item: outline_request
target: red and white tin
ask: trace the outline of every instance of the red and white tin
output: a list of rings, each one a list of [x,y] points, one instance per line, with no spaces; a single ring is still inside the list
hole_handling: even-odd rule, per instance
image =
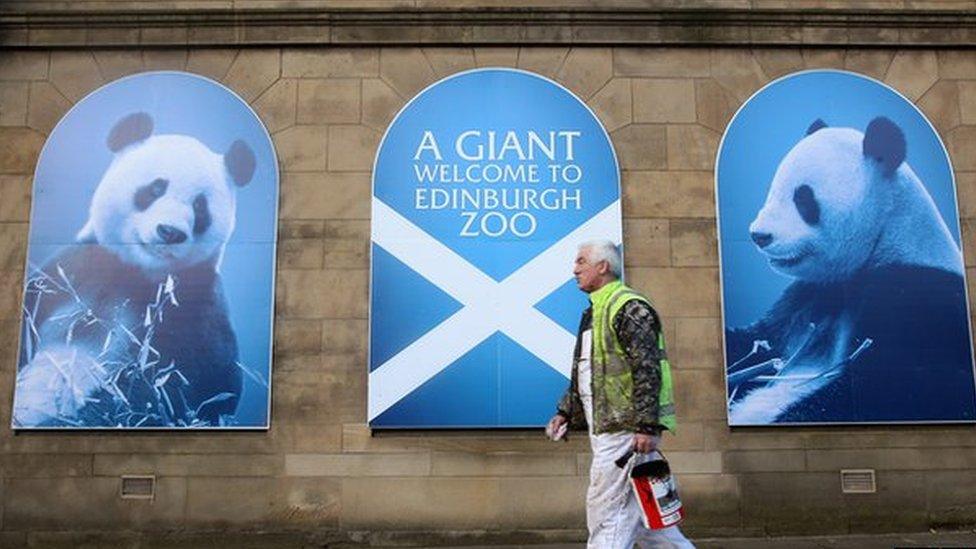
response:
[[[632,469],[630,474],[631,484],[642,511],[642,516],[645,526],[650,529],[662,529],[679,524],[684,517],[684,513],[674,478],[670,475],[670,468],[667,462],[660,453],[653,453],[655,457],[648,461],[635,465]]]

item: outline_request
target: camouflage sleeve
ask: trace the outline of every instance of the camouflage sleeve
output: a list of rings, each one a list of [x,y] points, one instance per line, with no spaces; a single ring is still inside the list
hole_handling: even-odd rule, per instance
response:
[[[557,406],[557,414],[561,415],[568,419],[571,419],[572,401],[573,397],[572,384],[570,381],[569,385],[561,398]]]
[[[658,348],[658,334],[661,328],[657,313],[643,300],[632,299],[622,307],[613,320],[613,329],[625,353],[632,372],[633,380],[633,402],[637,419],[638,431],[658,434],[663,428],[659,422],[659,396],[662,382],[660,361],[665,357],[663,351]]]
[[[587,308],[582,314],[577,334],[573,355],[573,364],[571,376],[568,386],[557,406],[557,413],[567,418],[572,429],[586,429],[585,417],[583,417],[582,404],[575,386],[577,373],[575,365],[580,357],[581,350],[582,334],[591,328],[592,322],[592,308]]]

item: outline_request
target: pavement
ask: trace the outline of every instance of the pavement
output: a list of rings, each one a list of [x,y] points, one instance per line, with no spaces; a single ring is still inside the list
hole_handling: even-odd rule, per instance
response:
[[[698,549],[886,549],[906,547],[923,548],[948,547],[957,548],[976,548],[976,529],[965,531],[861,535],[818,536],[800,537],[732,538],[716,538],[692,540]],[[582,544],[546,544],[542,545],[471,546],[443,548],[439,549],[487,549],[501,547],[533,549],[580,549]]]
[[[429,545],[418,538],[408,539],[350,539],[339,536],[325,534],[318,536],[305,532],[174,532],[148,533],[124,532],[0,532],[0,549],[14,548],[77,549],[220,549],[224,548],[245,549],[357,549],[385,547],[389,548],[486,549],[504,548],[545,549],[583,549],[585,543],[543,543],[526,545],[506,544],[501,539],[495,545]],[[731,538],[701,538],[692,540],[698,549],[876,549],[936,547],[965,547],[976,548],[976,529],[961,531],[933,531],[929,532],[867,535],[861,534],[797,537]],[[464,543],[460,538],[452,543]]]

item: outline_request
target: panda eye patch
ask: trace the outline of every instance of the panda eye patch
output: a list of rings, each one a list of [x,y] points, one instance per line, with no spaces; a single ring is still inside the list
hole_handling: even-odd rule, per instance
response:
[[[168,187],[169,182],[165,179],[157,178],[150,183],[139,188],[133,198],[134,206],[140,211],[144,211],[150,207],[156,200],[164,195]]]
[[[813,191],[808,185],[804,184],[796,188],[793,196],[793,200],[798,212],[803,220],[809,225],[815,225],[819,223],[820,217],[820,208]]]
[[[194,234],[200,234],[206,231],[211,224],[211,218],[208,205],[208,202],[205,196],[201,194],[196,197],[193,203],[194,215],[195,217],[193,230]]]

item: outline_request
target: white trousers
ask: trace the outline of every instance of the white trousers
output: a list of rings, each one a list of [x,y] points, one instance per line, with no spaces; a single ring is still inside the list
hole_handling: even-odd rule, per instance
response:
[[[587,523],[589,534],[587,548],[592,549],[632,549],[635,543],[644,548],[659,548],[694,549],[693,545],[684,536],[677,525],[658,530],[649,529],[644,526],[640,507],[629,481],[629,468],[620,468],[615,465],[615,460],[629,451],[633,443],[633,433],[619,432],[594,435],[592,431],[593,423],[591,385],[591,373],[589,361],[592,331],[588,330],[582,336],[581,359],[578,363],[578,384],[587,422],[590,426],[590,440],[593,457],[590,473],[590,482],[587,494]]]
[[[590,471],[590,482],[587,494],[587,523],[589,534],[587,548],[592,549],[632,549],[635,544],[643,548],[659,548],[694,549],[693,544],[683,535],[677,525],[658,530],[646,528],[643,523],[641,509],[631,487],[628,475],[629,468],[618,468],[614,461],[629,450],[633,440],[633,433],[620,432],[590,436],[593,458]]]

